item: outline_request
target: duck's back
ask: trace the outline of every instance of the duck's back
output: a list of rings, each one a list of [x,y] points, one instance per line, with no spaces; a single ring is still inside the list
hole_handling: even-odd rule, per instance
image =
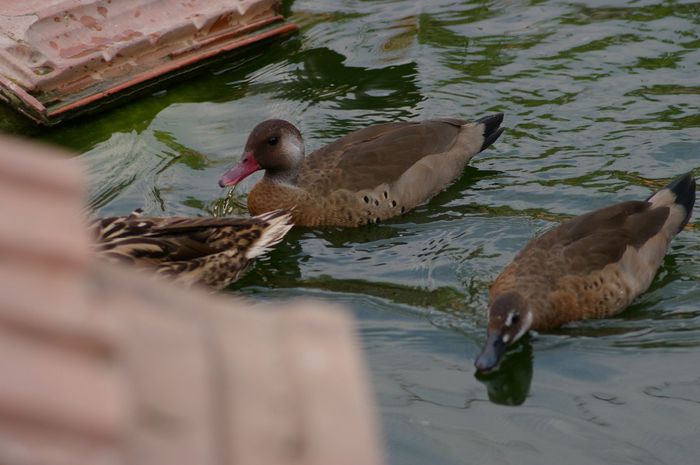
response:
[[[324,195],[338,189],[345,189],[354,192],[374,188],[381,184],[393,183],[418,161],[434,154],[446,153],[455,145],[463,125],[468,122],[454,119],[414,122],[389,123],[373,125],[351,133],[315,151],[306,158],[297,184],[311,193]]]
[[[276,211],[249,218],[197,218],[175,217],[143,217],[138,210],[128,216],[101,218],[93,221],[90,226],[95,242],[96,253],[101,258],[154,269],[156,273],[188,286],[198,283],[214,288],[224,287],[239,278],[252,263],[255,257],[267,251],[270,247],[279,242],[290,228],[291,215],[284,211]]]

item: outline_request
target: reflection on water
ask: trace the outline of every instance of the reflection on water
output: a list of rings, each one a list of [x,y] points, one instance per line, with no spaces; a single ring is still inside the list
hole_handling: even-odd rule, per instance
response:
[[[259,177],[254,174],[230,194],[217,186],[218,176],[238,158],[250,130],[261,120],[279,116],[299,124],[310,150],[372,122],[439,116],[476,117],[503,110],[507,130],[494,147],[476,156],[461,179],[426,205],[384,224],[353,230],[294,230],[232,290],[267,299],[309,295],[346,304],[354,310],[370,363],[392,464],[518,463],[621,463],[695,463],[699,420],[697,361],[700,356],[700,238],[697,218],[676,238],[651,289],[622,314],[609,319],[577,323],[524,341],[492,376],[475,378],[472,362],[483,342],[488,285],[524,244],[561,220],[619,201],[643,198],[678,174],[700,167],[700,114],[698,110],[700,63],[700,3],[680,1],[557,2],[360,0],[296,0],[285,7],[302,27],[301,33],[205,70],[200,76],[108,112],[39,132],[3,109],[1,130],[31,135],[76,149],[89,167],[91,204],[102,214],[124,214],[139,206],[158,214],[207,215],[220,210],[244,213],[246,193]]]
[[[496,371],[492,373],[475,373],[476,378],[486,386],[489,400],[497,404],[514,406],[521,405],[526,399],[529,391],[533,373],[533,352],[530,338],[526,336],[514,347],[510,349]]]
[[[288,74],[282,82],[276,81],[268,82],[265,87],[255,86],[256,91],[269,91],[279,98],[301,101],[310,106],[317,105],[321,102],[329,102],[335,108],[342,111],[363,110],[375,110],[379,113],[390,115],[395,119],[402,119],[404,109],[413,107],[422,99],[415,81],[417,71],[416,64],[411,62],[372,69],[345,65],[346,57],[327,48],[318,48],[301,52],[290,61]],[[350,127],[342,126],[337,133],[330,131],[325,135],[338,137],[347,134]],[[358,125],[358,128],[365,126],[367,122]]]

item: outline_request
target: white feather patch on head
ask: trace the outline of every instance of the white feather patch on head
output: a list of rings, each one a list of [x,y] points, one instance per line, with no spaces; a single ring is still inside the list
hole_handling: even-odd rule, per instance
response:
[[[529,330],[531,325],[532,325],[533,320],[533,316],[532,312],[527,312],[524,320],[519,331],[516,335],[514,339],[514,341],[518,340],[519,339]]]
[[[289,155],[295,159],[295,160],[299,160],[303,159],[305,152],[305,148],[303,140],[291,134],[285,134],[281,139],[281,146],[282,152]]]

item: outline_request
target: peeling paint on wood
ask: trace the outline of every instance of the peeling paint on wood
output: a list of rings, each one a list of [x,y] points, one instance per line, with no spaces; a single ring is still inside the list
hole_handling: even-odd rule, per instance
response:
[[[57,0],[47,1],[32,0],[21,2],[0,2],[0,97],[39,123],[53,124],[117,99],[125,89],[133,90],[150,81],[164,78],[222,54],[267,39],[296,31],[298,26],[282,22],[281,0],[137,0],[126,2],[114,2],[110,0]]]

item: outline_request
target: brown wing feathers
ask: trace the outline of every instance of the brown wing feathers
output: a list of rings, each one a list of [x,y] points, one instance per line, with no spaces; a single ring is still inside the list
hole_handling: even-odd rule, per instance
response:
[[[629,245],[638,249],[660,231],[669,215],[668,207],[651,208],[648,202],[625,202],[585,215],[575,218],[570,225],[564,224],[558,238],[565,247],[564,253],[568,260],[584,264],[576,268],[578,272],[585,273],[603,267],[620,259]]]
[[[354,191],[374,188],[384,183],[390,183],[396,180],[409,168],[419,160],[427,155],[446,151],[453,145],[456,137],[459,133],[459,126],[445,121],[426,121],[418,123],[396,123],[386,126],[383,131],[373,130],[371,139],[362,134],[356,134],[354,138],[347,140],[342,139],[310,155],[307,166],[312,169],[333,169],[328,174],[334,178],[332,185],[334,189],[342,188]],[[301,178],[299,183],[308,189],[316,187]]]
[[[252,259],[279,241],[290,228],[290,214],[285,211],[276,211],[250,218],[180,218],[140,217],[140,211],[126,217],[112,217],[95,220],[91,225],[98,255],[104,258],[155,266],[161,274],[173,275],[192,274],[189,276],[179,277],[181,281],[201,281],[213,287],[223,287],[236,278],[246,269]]]

